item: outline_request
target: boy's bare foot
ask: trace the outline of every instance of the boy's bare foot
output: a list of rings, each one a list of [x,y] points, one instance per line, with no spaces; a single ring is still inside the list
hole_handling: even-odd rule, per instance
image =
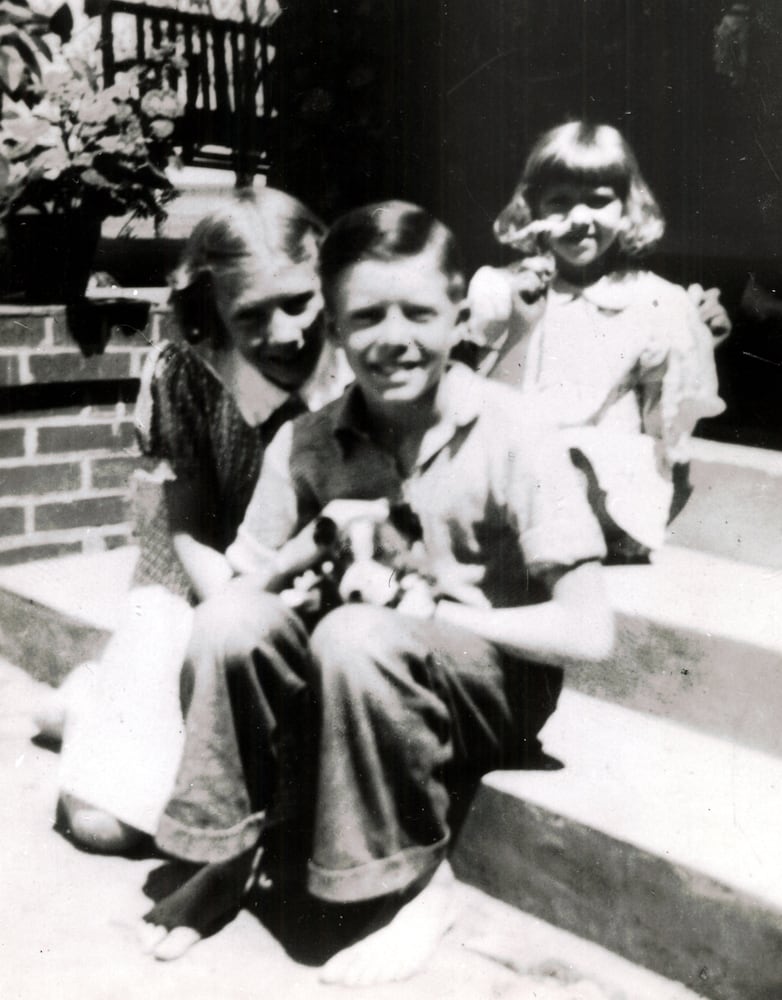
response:
[[[240,911],[252,864],[255,848],[227,861],[204,865],[181,887],[165,898],[146,914],[138,929],[138,936],[143,950],[161,961],[170,961],[182,956],[203,937],[215,933],[230,922]]]
[[[444,861],[424,888],[401,906],[391,921],[353,945],[339,952],[327,962],[320,973],[320,980],[325,983],[349,986],[372,986],[406,979],[421,971],[435,950],[439,942],[454,920],[453,875],[449,864]]]
[[[202,934],[193,928],[183,926],[174,928],[170,931],[160,925],[142,923],[139,929],[139,939],[144,953],[151,954],[160,961],[171,961],[183,956],[187,951],[202,939]]]
[[[80,845],[92,851],[110,854],[124,853],[136,847],[145,835],[140,831],[124,823],[106,811],[96,808],[74,796],[62,794],[60,802],[64,821],[74,841]]]

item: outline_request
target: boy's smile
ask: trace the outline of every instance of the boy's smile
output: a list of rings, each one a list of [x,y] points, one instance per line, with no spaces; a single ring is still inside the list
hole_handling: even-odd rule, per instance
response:
[[[339,278],[333,299],[333,316],[340,340],[370,410],[390,414],[397,405],[423,400],[430,394],[433,400],[455,339],[460,306],[450,298],[448,280],[435,253],[428,251],[413,257],[388,261],[368,260],[352,266]]]

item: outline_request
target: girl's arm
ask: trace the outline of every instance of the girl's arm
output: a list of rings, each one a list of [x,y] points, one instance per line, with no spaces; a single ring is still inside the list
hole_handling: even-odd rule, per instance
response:
[[[196,366],[200,363],[186,349],[170,344],[164,344],[149,356],[143,372],[136,410],[136,430],[140,448],[146,459],[147,470],[136,486],[136,522],[140,528],[141,544],[155,546],[157,558],[177,561],[199,602],[219,590],[233,574],[224,556],[215,549],[196,539],[190,527],[198,520],[204,502],[198,491],[202,483],[199,474],[198,429],[206,414],[206,407],[200,397]],[[144,524],[151,516],[164,519],[167,552],[163,552],[160,531],[144,531]]]
[[[669,295],[662,296],[657,341],[651,344],[640,360],[639,391],[644,432],[660,439],[664,459],[671,465],[688,461],[687,444],[699,420],[722,413],[725,406],[719,395],[712,334],[700,317],[695,306],[684,290],[674,286]]]
[[[593,561],[584,563],[558,573],[551,585],[552,599],[544,603],[512,608],[483,608],[468,606],[449,601],[439,601],[434,619],[468,629],[518,656],[544,663],[563,665],[570,661],[600,661],[611,654],[615,637],[613,615],[607,601],[599,564]]]
[[[173,549],[187,576],[199,603],[216,593],[234,576],[233,571],[225,556],[212,547],[198,541],[190,534],[185,532],[176,532],[172,539]]]
[[[480,374],[516,385],[520,385],[524,369],[524,359],[529,346],[530,334],[543,313],[545,301],[544,294],[551,276],[541,272],[535,265],[536,258],[528,258],[506,268],[481,267],[474,275],[469,286],[466,300],[469,313],[469,341],[480,349],[477,368]]]
[[[469,340],[482,348],[491,349],[502,337],[507,330],[513,310],[512,287],[507,270],[485,266],[476,271],[469,283],[467,294],[467,302],[469,310]]]

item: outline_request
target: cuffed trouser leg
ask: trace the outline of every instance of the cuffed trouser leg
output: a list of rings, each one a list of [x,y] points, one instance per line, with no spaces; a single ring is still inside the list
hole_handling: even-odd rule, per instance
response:
[[[522,662],[469,632],[366,605],[349,605],[332,612],[317,627],[311,641],[312,656],[320,673],[321,734],[312,859],[309,870],[309,889],[320,898],[341,902],[357,901],[403,890],[441,862],[449,842],[449,793],[455,778],[462,784],[495,768],[521,765],[532,748],[538,748],[537,733],[555,707],[562,680],[561,670]]]
[[[186,730],[183,757],[172,795],[158,829],[156,841],[168,854],[202,863],[227,860],[255,845],[271,810],[277,817],[294,809],[297,798],[312,796],[304,784],[312,770],[305,762],[315,736],[310,690],[307,680],[311,669],[305,629],[298,618],[277,598],[239,580],[197,608],[182,680]]]

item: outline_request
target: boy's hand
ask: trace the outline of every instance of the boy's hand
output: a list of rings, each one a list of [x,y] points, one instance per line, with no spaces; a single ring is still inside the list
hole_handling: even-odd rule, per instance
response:
[[[720,290],[716,288],[703,289],[701,285],[696,283],[689,286],[686,292],[698,311],[699,318],[711,331],[715,347],[726,339],[731,334],[732,324],[726,310],[720,300]]]

